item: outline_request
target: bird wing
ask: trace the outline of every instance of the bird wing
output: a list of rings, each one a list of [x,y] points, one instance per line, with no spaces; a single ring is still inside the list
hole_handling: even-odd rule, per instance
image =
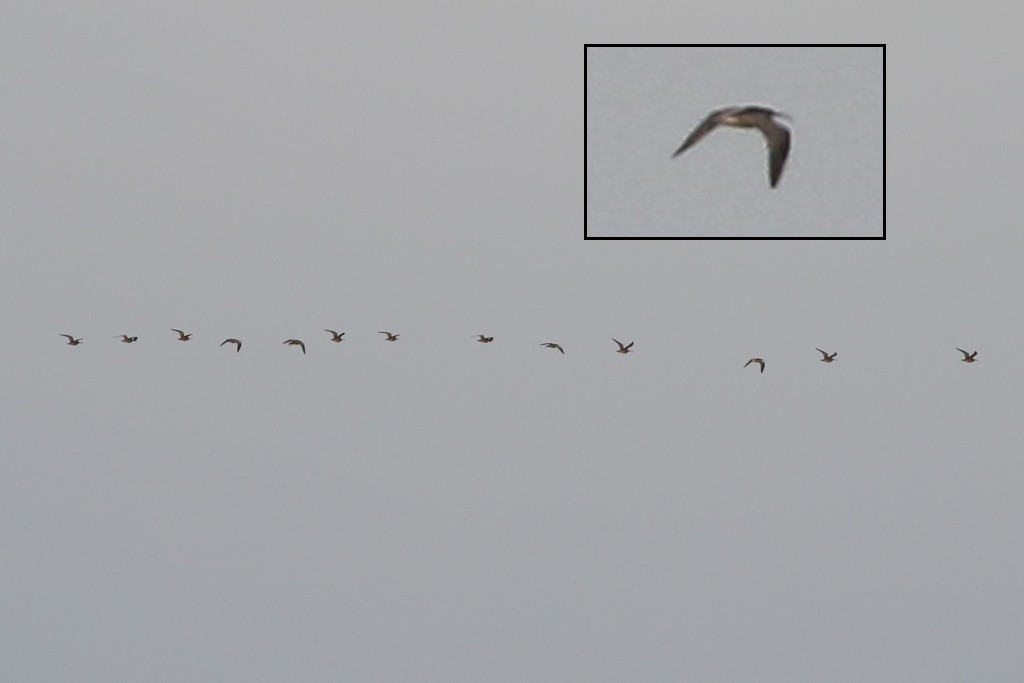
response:
[[[829,357],[827,353],[816,347],[815,348],[824,356],[822,357],[827,358]]]
[[[731,111],[731,109],[722,109],[711,112],[685,139],[681,145],[671,157],[674,158],[696,144],[707,135],[720,125],[722,119],[727,112]]]
[[[756,125],[765,136],[769,152],[769,171],[770,185],[774,188],[780,179],[790,148],[790,130],[770,118],[766,117]]]
[[[957,347],[957,350],[961,352],[965,357],[965,358],[969,358],[970,357],[968,353],[969,352],[964,351],[964,350]]]

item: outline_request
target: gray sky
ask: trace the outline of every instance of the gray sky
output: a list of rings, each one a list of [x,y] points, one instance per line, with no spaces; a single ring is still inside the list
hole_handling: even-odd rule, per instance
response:
[[[988,93],[986,83],[1011,82],[1021,48],[1001,48],[989,17],[934,14],[928,26],[972,40],[970,53],[927,35],[911,36],[890,54],[887,242],[582,242],[582,43],[589,41],[793,40],[773,8],[752,6],[736,29],[733,15],[693,17],[674,5],[551,13],[532,7],[271,4],[54,6],[24,3],[0,21],[3,206],[3,389],[0,393],[0,680],[21,681],[919,681],[1015,681],[1021,672],[1022,545],[1019,319],[1005,301],[1020,289],[1019,164],[1011,154],[1015,95]],[[818,153],[803,131],[778,192],[766,190],[761,143],[724,131],[663,172],[677,189],[736,154],[752,157],[743,201],[775,202],[776,217],[812,215],[839,194],[816,196]],[[678,91],[653,150],[659,165],[707,108],[734,99],[714,92],[697,106]],[[835,111],[798,83],[781,98],[764,88],[743,98],[790,108],[801,131],[819,125],[806,111]],[[860,7],[839,36],[808,23],[800,36],[885,39]],[[854,202],[828,215],[876,224],[878,204]],[[960,363],[956,346],[979,351],[977,364]],[[753,355],[767,359],[765,374],[741,366]],[[636,345],[628,356],[615,354],[611,336]],[[821,364],[815,346],[838,352],[837,363]],[[333,345],[323,327],[347,331],[345,343]],[[217,345],[228,336],[243,339],[242,352]],[[304,338],[308,355],[280,342]],[[73,349],[58,333],[85,337]],[[196,335],[179,343],[172,326]],[[392,345],[377,330],[401,333]]]
[[[883,205],[883,51],[881,47],[668,48],[588,48],[587,52],[587,236],[825,236],[882,236]],[[791,115],[792,149],[777,189],[769,189],[765,143],[759,131],[717,131],[681,157],[669,158],[684,138],[711,110],[739,104],[764,104]]]

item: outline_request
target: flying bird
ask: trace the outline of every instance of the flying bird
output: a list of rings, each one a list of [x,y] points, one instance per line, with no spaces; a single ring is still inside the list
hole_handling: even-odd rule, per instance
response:
[[[391,342],[398,340],[399,335],[390,333],[391,332],[380,331],[379,333],[387,335],[386,341],[393,341]]]
[[[332,336],[331,341],[335,342],[339,342],[343,341],[344,332],[339,333],[332,330],[326,329],[323,331],[328,331]]]
[[[613,341],[620,347],[616,352],[625,354],[630,352],[631,348],[635,342],[630,342],[630,344],[624,346],[621,342],[618,341],[613,338]]]
[[[65,334],[61,334],[58,336],[64,336],[69,340],[67,344],[73,346],[78,345],[84,341],[80,338],[76,339],[71,335]]]
[[[304,343],[300,340],[294,339],[290,339],[283,342],[285,344],[295,346],[295,345],[300,346],[304,355],[306,354]]]
[[[764,373],[765,363],[762,358],[750,358],[744,366],[744,368],[753,363],[758,363],[760,366],[760,373]]]
[[[192,337],[192,333],[186,334],[181,330],[176,329],[172,327],[171,329],[179,334],[179,341],[188,341]]]
[[[957,350],[961,352],[964,356],[962,360],[963,362],[972,363],[976,361],[977,351],[969,354],[962,349],[957,348]]]
[[[121,337],[121,341],[125,343],[132,343],[137,341],[138,336],[118,335],[113,338]]]
[[[477,341],[483,343],[488,343],[492,342],[494,338],[493,337],[488,337],[482,334],[478,335],[478,337],[479,337]]]
[[[832,363],[836,357],[837,353],[833,353],[830,355],[824,351],[815,347],[823,356],[820,362]]]
[[[562,347],[556,343],[547,342],[539,344],[548,348],[553,348],[558,349],[564,356],[564,351]]]
[[[232,338],[228,338],[222,342],[219,346],[222,346],[226,344],[231,343],[236,345],[236,353],[240,351],[242,343],[239,339]]]
[[[765,137],[768,149],[770,187],[775,188],[781,176],[790,148],[790,130],[776,121],[776,117],[790,119],[787,115],[766,107],[756,106],[735,106],[712,111],[687,137],[672,156],[674,158],[696,144],[719,126],[726,126],[738,128],[758,128]]]

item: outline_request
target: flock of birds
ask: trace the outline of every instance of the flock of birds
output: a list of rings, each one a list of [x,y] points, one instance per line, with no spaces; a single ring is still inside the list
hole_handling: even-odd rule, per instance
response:
[[[618,346],[617,353],[626,354],[630,353],[635,342],[625,344],[613,338],[611,340]],[[818,352],[822,354],[821,362],[830,363],[835,361],[838,352],[829,353],[819,348],[815,347]],[[342,342],[346,333],[324,328],[324,331],[330,333],[332,342]],[[286,340],[281,344],[300,347],[303,353],[306,353],[305,343],[301,340],[295,338]],[[956,347],[963,355],[963,362],[972,363],[976,361],[977,351],[971,353]],[[236,353],[241,351],[242,341],[236,338],[226,338],[219,346],[230,344],[236,345]],[[764,373],[765,361],[761,358],[750,358],[744,365],[744,368],[752,364],[760,365],[760,372]],[[178,333],[178,340],[184,342],[190,341],[193,335],[172,327],[171,331]],[[80,345],[84,340],[69,334],[59,334],[68,339],[67,344],[73,346]],[[126,343],[135,343],[139,337],[122,334],[112,337]],[[565,352],[560,344],[553,342],[542,342],[540,346],[558,350],[563,356]],[[377,331],[385,336],[384,341],[393,342],[399,340],[399,335],[386,331]],[[476,341],[480,343],[492,343],[495,337],[479,334]]]

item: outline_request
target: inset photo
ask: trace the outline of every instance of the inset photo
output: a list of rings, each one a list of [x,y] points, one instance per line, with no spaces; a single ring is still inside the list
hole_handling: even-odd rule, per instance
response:
[[[885,45],[790,46],[585,45],[586,117],[585,239],[885,239]]]

